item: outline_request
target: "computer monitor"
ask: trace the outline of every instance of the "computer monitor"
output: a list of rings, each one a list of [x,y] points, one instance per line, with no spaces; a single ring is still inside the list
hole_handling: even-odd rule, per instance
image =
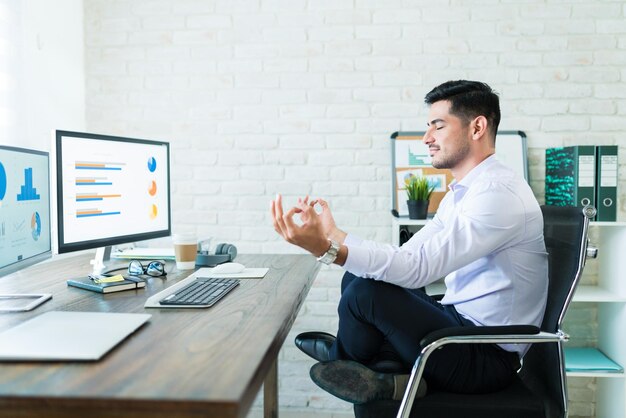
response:
[[[45,152],[0,145],[0,276],[13,272],[51,256],[49,169],[49,154]]]
[[[169,142],[105,135],[57,130],[56,135],[57,212],[58,222],[58,253],[97,248],[96,257],[93,262],[95,271],[107,270],[104,263],[109,257],[113,245],[169,236],[171,232]]]

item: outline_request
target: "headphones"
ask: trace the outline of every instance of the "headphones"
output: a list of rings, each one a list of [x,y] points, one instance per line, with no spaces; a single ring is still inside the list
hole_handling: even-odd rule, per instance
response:
[[[237,249],[234,245],[226,243],[218,243],[215,249],[215,255],[226,255],[230,256],[228,261],[230,261],[234,260],[237,255]]]
[[[207,266],[211,267],[223,263],[233,261],[237,255],[237,249],[234,245],[226,243],[218,243],[213,254],[208,251],[204,251],[200,248],[202,243],[198,243],[198,249],[196,259],[196,266]]]

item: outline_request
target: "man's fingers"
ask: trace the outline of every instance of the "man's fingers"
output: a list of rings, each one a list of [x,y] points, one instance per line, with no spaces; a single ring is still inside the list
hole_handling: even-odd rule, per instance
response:
[[[282,197],[279,193],[274,200],[270,202],[270,209],[273,225],[276,232],[283,237],[286,241],[297,245],[298,238],[304,225],[308,224],[318,216],[313,207],[309,205],[308,196],[303,199],[299,198],[296,205],[284,213],[282,203]],[[300,214],[306,220],[303,226],[297,225],[293,218],[295,214]]]
[[[270,209],[272,217],[272,221],[275,231],[280,235],[284,237],[283,231],[279,223],[279,219],[282,220],[281,217],[277,217],[276,207],[276,203],[275,201],[271,201],[270,205]]]
[[[284,214],[282,218],[282,224],[281,224],[284,229],[285,235],[285,239],[289,242],[293,243],[294,235],[300,227],[293,222],[293,216],[296,212],[297,208],[293,207]]]
[[[282,196],[279,194],[277,194],[275,202],[275,215],[277,219],[280,218],[282,218],[283,214],[282,201]]]
[[[308,204],[303,201],[299,199],[295,207],[301,212],[303,212],[309,207]]]
[[[313,216],[317,216],[317,212],[315,212],[315,208],[312,206],[307,206],[309,205],[302,207],[302,212],[303,212],[307,215]],[[310,217],[309,219],[311,219]]]
[[[276,201],[272,200],[270,202],[270,213],[272,217],[272,220],[275,220],[276,215],[275,206],[275,202]]]
[[[273,221],[275,229],[283,238],[289,241],[288,236],[289,232],[287,227],[285,224],[283,212],[281,198],[280,200],[280,195],[278,195],[276,201],[273,202]]]

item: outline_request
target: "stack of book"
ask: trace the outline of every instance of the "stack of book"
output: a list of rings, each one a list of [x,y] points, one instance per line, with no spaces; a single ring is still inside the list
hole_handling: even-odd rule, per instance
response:
[[[104,275],[88,275],[90,276],[66,280],[68,285],[100,293],[109,293],[127,290],[142,288],[146,286],[145,280],[134,276],[129,276],[125,277],[121,275],[114,275],[110,276]]]
[[[614,145],[579,145],[575,146],[552,148],[546,149],[545,201],[547,205],[562,206],[578,206],[583,207],[589,205],[594,206],[597,210],[596,221],[616,221],[617,211],[618,155],[618,147]]]

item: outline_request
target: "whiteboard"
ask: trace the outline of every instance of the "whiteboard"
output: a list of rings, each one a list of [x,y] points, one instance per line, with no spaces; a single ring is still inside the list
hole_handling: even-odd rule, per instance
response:
[[[496,138],[496,158],[528,181],[527,145],[526,140],[526,134],[522,131],[498,131]]]
[[[453,180],[448,170],[433,169],[427,148],[422,142],[424,131],[418,132],[396,132],[391,135],[392,145],[392,215],[397,216],[408,216],[403,179],[410,174],[427,176],[430,182],[438,186],[432,196],[434,199],[429,206],[429,213],[435,213],[439,203],[447,191],[447,185]],[[527,146],[525,133],[521,131],[498,131],[496,138],[496,158],[528,181]]]

